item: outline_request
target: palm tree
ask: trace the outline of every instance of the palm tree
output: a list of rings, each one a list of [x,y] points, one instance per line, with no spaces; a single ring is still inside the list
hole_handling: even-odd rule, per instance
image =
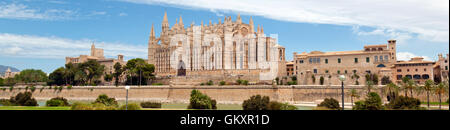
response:
[[[426,91],[427,97],[427,106],[429,110],[430,107],[430,99],[429,101],[430,92],[433,88],[435,84],[433,80],[427,80],[425,83],[425,85],[421,86],[418,87],[419,91],[419,92]]]
[[[402,80],[402,84],[403,82],[402,86],[405,93],[405,96],[408,97],[408,89],[410,92],[412,98],[413,96],[413,90],[415,87],[416,86],[414,81],[407,77],[403,77]]]
[[[389,99],[388,100],[390,101],[395,99],[395,97],[397,94],[399,90],[399,87],[395,84],[391,82],[392,83],[387,84],[384,88],[384,92],[387,92],[387,96],[389,96]]]
[[[373,88],[374,84],[374,82],[370,80],[366,82],[366,87],[368,91],[368,93],[370,93],[372,88]]]
[[[349,95],[351,98],[352,108],[353,106],[353,98],[359,98],[360,97],[359,92],[356,91],[358,90],[353,89],[352,88],[349,94]]]
[[[442,99],[442,95],[448,93],[448,84],[441,83],[437,85],[434,90],[435,90],[435,94],[437,94],[439,99],[439,109],[441,109]]]

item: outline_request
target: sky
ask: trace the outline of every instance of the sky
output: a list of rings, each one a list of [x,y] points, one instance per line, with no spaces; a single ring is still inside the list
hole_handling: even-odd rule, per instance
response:
[[[82,54],[89,54],[90,46],[94,41],[96,47],[104,49],[105,57],[114,58],[119,54],[125,55],[125,59],[140,58],[147,59],[147,45],[152,23],[158,36],[161,28],[164,12],[168,12],[169,25],[174,26],[177,18],[182,17],[185,24],[193,23],[198,26],[202,21],[208,24],[210,20],[215,23],[227,16],[231,16],[234,21],[239,13],[246,24],[252,17],[256,26],[261,24],[266,35],[278,34],[278,43],[286,48],[286,59],[291,61],[294,52],[362,50],[364,45],[379,44],[385,44],[390,39],[397,39],[398,60],[408,60],[412,57],[420,56],[432,61],[436,60],[439,53],[447,54],[449,50],[449,0],[443,0],[315,0],[156,0],[1,0],[0,5],[0,65],[12,66],[21,70],[26,69],[41,69],[48,73],[64,65],[66,56],[78,56]]]

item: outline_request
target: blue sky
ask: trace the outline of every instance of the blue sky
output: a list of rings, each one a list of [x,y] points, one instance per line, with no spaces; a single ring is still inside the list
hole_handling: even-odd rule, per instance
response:
[[[48,73],[64,65],[65,56],[77,56],[81,54],[89,54],[90,43],[95,42],[97,47],[104,48],[106,57],[114,57],[118,54],[124,54],[126,59],[137,58],[147,58],[147,44],[151,25],[155,24],[157,35],[159,35],[164,11],[167,11],[170,25],[175,24],[176,19],[182,16],[185,24],[187,25],[194,21],[197,26],[203,20],[205,24],[211,21],[216,24],[219,19],[223,20],[224,16],[232,16],[233,21],[240,12],[244,22],[248,23],[249,17],[253,18],[255,25],[262,25],[266,34],[278,34],[279,44],[286,47],[286,55],[288,60],[292,59],[293,52],[330,51],[361,50],[366,44],[384,44],[390,39],[398,39],[398,57],[403,60],[416,56],[421,56],[429,60],[435,60],[438,53],[448,53],[449,47],[449,7],[448,0],[411,1],[397,0],[358,1],[344,0],[337,2],[330,0],[313,1],[283,0],[274,1],[269,0],[113,0],[5,0],[0,2],[0,64],[15,67],[22,70],[28,68],[41,69]]]

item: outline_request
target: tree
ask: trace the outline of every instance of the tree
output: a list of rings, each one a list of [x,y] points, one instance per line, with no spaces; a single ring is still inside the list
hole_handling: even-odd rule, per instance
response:
[[[323,101],[319,104],[316,106],[321,107],[322,107],[333,110],[339,110],[341,109],[339,103],[336,99],[332,98],[325,98],[324,101]]]
[[[413,96],[413,90],[415,87],[415,82],[411,79],[407,77],[403,77],[402,80],[402,86],[405,93],[405,96],[408,97],[408,89],[410,92],[412,98]]]
[[[119,85],[119,81],[122,74],[123,74],[124,70],[122,66],[119,62],[115,63],[114,68],[114,70],[115,70],[113,74],[115,81],[115,85],[117,86]]]
[[[382,104],[380,96],[376,93],[374,92],[370,92],[372,93],[369,93],[364,101],[359,101],[355,103],[355,108],[354,106],[353,110],[380,110],[384,109],[384,108]]]
[[[387,97],[387,100],[390,101],[395,100],[396,96],[397,97],[399,89],[399,87],[395,84],[391,82],[391,83],[388,84],[383,88],[385,93],[386,93]]]
[[[315,84],[316,80],[315,76],[313,74],[312,77],[311,76],[313,84]]]
[[[26,83],[27,84],[32,83],[36,84],[38,82],[47,82],[48,78],[46,73],[41,70],[28,69],[21,71],[19,74],[14,77],[14,79],[18,82]]]
[[[51,85],[57,85],[59,86],[64,84],[65,74],[67,73],[65,68],[63,67],[61,67],[55,70],[51,73],[50,73],[49,77],[49,81],[48,84]]]
[[[4,86],[4,79],[2,78],[0,78],[0,86]]]
[[[149,64],[145,62],[146,61],[140,58],[135,58],[137,59],[133,59],[129,60],[125,66],[126,71],[128,72],[129,76],[127,76],[127,80],[130,79],[130,84],[135,85],[147,84],[147,80],[155,76],[153,75],[155,68],[153,64]],[[133,78],[138,78],[138,80],[135,80],[133,83]],[[144,79],[146,80],[143,80]],[[128,84],[128,81],[127,82]]]
[[[351,77],[353,79],[355,79],[355,85],[359,85],[359,80],[360,76],[358,74],[354,73]]]
[[[422,90],[418,92],[425,91],[427,95],[427,106],[429,110],[430,106],[430,101],[429,99],[430,93],[434,87],[435,84],[433,80],[428,80],[424,83],[426,84],[422,86],[419,86],[419,90]]]
[[[191,91],[190,99],[190,103],[188,107],[188,109],[217,109],[216,105],[216,101],[211,99],[208,95],[204,94],[199,91],[195,89]]]
[[[322,76],[321,75],[319,81],[320,79],[320,85],[323,85],[324,83],[324,77]]]
[[[371,89],[373,88],[374,84],[374,82],[370,80],[368,81],[366,81],[366,88],[368,91],[368,93],[371,93]]]
[[[384,85],[386,85],[392,82],[388,76],[383,76],[381,80],[381,84]]]
[[[82,63],[82,65],[81,65],[84,71],[87,72],[86,74],[89,85],[92,85],[92,81],[97,79],[101,77],[104,71],[104,67],[106,66],[100,64],[95,60],[89,60],[86,62]]]
[[[355,89],[351,89],[350,93],[349,94],[350,98],[351,97],[352,108],[353,106],[353,98],[359,98],[360,97],[359,92]]]
[[[442,101],[442,96],[443,94],[447,94],[449,91],[448,81],[447,83],[440,82],[442,83],[440,83],[436,86],[435,87],[435,94],[437,94],[439,99],[439,109],[441,109]]]
[[[365,75],[366,81],[367,82],[368,81],[372,81],[374,85],[378,85],[379,79],[378,80],[378,75],[376,74],[367,74]]]
[[[106,74],[105,72],[104,79],[106,82],[111,82],[113,78],[113,74]]]
[[[32,93],[30,92],[25,92],[23,93],[22,92],[18,93],[15,97],[11,97],[10,99],[10,103],[15,104],[13,105],[24,106],[38,106],[37,101],[33,98],[32,97]]]
[[[270,98],[267,96],[263,96],[263,97],[260,95],[255,95],[251,97],[250,98],[250,99],[245,100],[242,105],[244,111],[245,110],[268,110],[268,106],[270,102]]]

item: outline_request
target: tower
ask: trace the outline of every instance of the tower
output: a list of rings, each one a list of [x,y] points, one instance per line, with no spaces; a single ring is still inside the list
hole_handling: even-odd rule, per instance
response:
[[[390,62],[391,60],[394,64],[397,60],[396,53],[396,40],[388,40],[388,46],[391,53],[391,57]]]
[[[91,48],[91,56],[95,56],[95,47],[94,43],[92,43]]]
[[[254,25],[252,17],[250,17],[249,26],[250,24],[250,33],[253,34],[254,34]]]
[[[152,24],[151,32],[149,37],[148,46],[148,63],[151,64],[155,64],[155,53],[156,43],[156,39],[154,29],[154,25]]]
[[[162,24],[162,30],[160,38],[161,38],[161,43],[162,45],[166,45],[170,44],[168,43],[169,41],[169,37],[168,39],[170,27],[169,22],[167,16],[167,12],[165,12]]]

